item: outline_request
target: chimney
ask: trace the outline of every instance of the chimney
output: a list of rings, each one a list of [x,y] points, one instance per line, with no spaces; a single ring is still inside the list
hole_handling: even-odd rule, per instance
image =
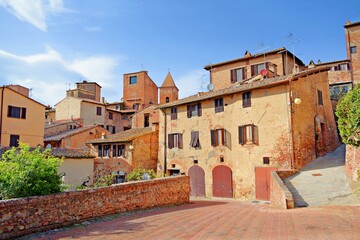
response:
[[[105,104],[105,97],[102,97],[102,103]]]

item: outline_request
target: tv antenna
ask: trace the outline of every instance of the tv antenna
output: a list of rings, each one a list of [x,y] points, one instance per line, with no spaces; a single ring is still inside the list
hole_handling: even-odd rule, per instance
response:
[[[295,64],[295,44],[302,42],[299,39],[295,38],[294,34],[290,32],[289,32],[287,36],[287,39],[288,37],[290,44],[291,42],[293,57],[293,61]]]
[[[32,97],[32,92],[33,88],[30,88],[29,91],[29,97]]]
[[[265,50],[269,48],[269,46],[265,46],[265,43],[264,42],[260,42],[258,45],[259,49],[255,52],[259,52],[259,53],[263,52],[264,58],[264,63],[266,60],[265,56],[266,54]]]

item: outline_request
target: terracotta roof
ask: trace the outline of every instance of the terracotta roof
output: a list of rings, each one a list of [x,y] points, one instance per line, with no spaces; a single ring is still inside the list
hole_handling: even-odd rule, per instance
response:
[[[170,72],[169,71],[165,79],[160,88],[170,87],[174,87],[178,89],[176,85],[175,84]]]
[[[83,82],[78,82],[75,84],[81,84],[79,85],[84,84],[95,84],[99,86],[101,89],[102,87],[96,82],[89,82],[85,80],[81,81]]]
[[[145,128],[136,128],[124,131],[109,135],[106,136],[105,139],[99,138],[91,141],[89,142],[93,144],[96,143],[102,143],[121,142],[127,142],[131,141],[136,138],[141,136],[146,135],[153,132],[153,131],[151,127],[147,127]]]
[[[65,138],[72,136],[85,131],[98,127],[98,125],[91,125],[89,126],[85,126],[78,128],[69,130],[56,135],[49,136],[44,138],[44,142],[55,141],[60,141]],[[105,129],[104,130],[105,132]]]
[[[77,119],[69,120],[58,120],[51,122],[45,123],[45,129],[46,129],[59,126],[61,125],[65,125],[70,123],[74,123],[79,125],[81,124],[77,121],[75,120],[82,120],[79,118],[75,118]]]
[[[341,63],[350,62],[350,60],[345,59],[343,60],[338,60],[327,62],[315,63],[311,60],[309,64],[309,65],[313,64],[317,66],[332,65],[338,64]]]
[[[71,158],[93,158],[96,156],[91,155],[90,150],[84,150],[72,149],[56,148],[52,148],[51,151],[51,155],[57,157],[62,158],[60,157]],[[0,148],[0,158],[4,153],[4,152],[11,149],[10,147],[2,147],[4,148]],[[44,151],[45,149],[46,148],[41,148],[41,151]],[[31,148],[31,150],[34,150],[36,148]]]
[[[282,76],[279,76],[271,78],[267,78],[260,80],[253,80],[257,78],[254,77],[244,82],[240,82],[233,85],[227,88],[216,90],[218,91],[207,92],[203,92],[192,96],[168,103],[163,104],[156,107],[161,109],[191,103],[213,98],[234,93],[243,92],[255,89],[275,86],[283,84],[287,84],[289,80],[295,80],[306,75],[317,72],[327,71],[331,68],[326,66],[327,67],[316,67],[305,70],[295,74],[290,74]]]
[[[106,104],[93,100],[89,99],[79,98],[82,102],[94,103],[95,104],[102,105],[106,105]]]
[[[1,86],[0,89],[4,88],[9,90],[26,98],[32,101],[33,102],[34,102],[42,106],[46,109],[47,106],[29,97],[22,94],[11,88],[7,86]]]
[[[297,63],[303,66],[305,66],[305,65],[301,60],[288,50],[284,47],[283,47],[281,48],[280,48],[266,52],[261,53],[245,57],[235,59],[218,63],[214,64],[210,64],[204,67],[205,70],[209,70],[213,67],[229,64],[240,61],[246,60],[251,58],[255,58],[261,56],[272,54],[277,54],[283,51],[287,51],[287,54],[290,56],[294,56]]]
[[[351,23],[349,20],[344,26],[346,28],[354,26],[360,25],[360,22],[355,22]]]

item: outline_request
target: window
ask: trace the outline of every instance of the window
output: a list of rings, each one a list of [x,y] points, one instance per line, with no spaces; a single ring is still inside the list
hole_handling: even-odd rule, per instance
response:
[[[350,53],[357,53],[357,47],[355,46],[351,46],[350,49]]]
[[[178,133],[174,133],[176,134],[169,134],[168,137],[168,147],[169,149],[176,148],[182,149],[183,148],[182,143],[182,134]]]
[[[347,64],[338,64],[340,65],[333,66],[331,69],[331,71],[347,71],[349,69],[349,65]]]
[[[217,99],[213,100],[215,101],[215,113],[221,112],[225,111],[224,110],[223,98],[219,98],[221,99]]]
[[[96,109],[96,113],[99,117],[100,116],[102,115],[102,111],[101,107],[97,107]]]
[[[221,146],[223,145],[229,147],[227,148],[231,148],[231,134],[227,131],[224,129],[218,129],[214,130],[211,130],[211,145],[214,146]]]
[[[130,80],[129,83],[130,85],[138,83],[137,82],[137,76],[130,76]]]
[[[318,105],[323,105],[322,91],[318,90],[317,93],[318,91]]]
[[[140,106],[140,104],[139,103],[135,103],[134,105],[133,103],[133,109],[135,110],[139,110]]]
[[[125,152],[125,145],[121,144],[122,145],[117,145],[117,156],[119,157],[124,156]]]
[[[26,119],[26,108],[16,107],[12,106],[8,106],[8,117],[17,118]]]
[[[98,157],[102,157],[102,145],[99,145],[98,148]]]
[[[242,96],[243,104],[243,108],[250,107],[251,107],[251,92],[245,92],[247,93],[243,93]]]
[[[112,145],[112,157],[116,157],[117,155],[116,156],[117,153],[116,148],[117,146],[116,145]]]
[[[103,157],[110,157],[110,145],[104,145],[103,148]]]
[[[109,119],[113,119],[113,113],[111,112],[109,112]]]
[[[202,114],[201,103],[197,103],[197,104],[188,105],[187,108],[187,117],[190,118],[194,116],[201,116]]]
[[[150,123],[149,119],[150,121],[149,117],[150,118],[149,114],[145,114],[144,117],[144,127],[149,127]]]
[[[252,124],[250,124],[248,125],[239,126],[238,128],[239,142],[239,144],[243,145],[244,144],[257,144],[258,146],[258,127]]]
[[[10,135],[10,147],[18,147],[19,145],[19,135]]]
[[[197,131],[192,131],[191,133],[191,137],[190,146],[195,148],[199,148],[200,147],[199,136],[199,132]]]
[[[243,67],[238,69],[233,69],[230,71],[231,77],[231,83],[240,82],[246,79],[246,69],[247,68]]]
[[[268,64],[267,62],[265,63],[258,64],[254,65],[251,65],[251,76],[257,75],[260,74],[261,70],[266,69],[268,69]]]
[[[116,132],[116,127],[114,125],[112,128],[112,134],[115,134]]]
[[[169,101],[169,97],[165,97],[167,98],[165,100],[167,104]]]
[[[173,108],[171,108],[171,120],[176,120],[177,118],[177,108],[175,107]]]

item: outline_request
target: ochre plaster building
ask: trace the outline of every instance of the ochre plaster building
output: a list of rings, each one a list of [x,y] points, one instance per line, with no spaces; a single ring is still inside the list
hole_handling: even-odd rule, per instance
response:
[[[231,73],[233,69],[239,68],[243,61],[230,61],[226,63],[212,65],[218,67],[205,67],[211,71],[211,80],[217,90],[202,93],[158,106],[163,111],[160,115],[159,140],[159,158],[157,170],[159,174],[185,174],[190,176],[191,186],[191,192],[192,196],[223,197],[246,199],[269,199],[269,191],[270,171],[277,169],[299,169],[317,157],[334,150],[339,144],[334,117],[329,96],[328,73],[329,67],[311,69],[300,71],[301,61],[295,59],[295,64],[299,65],[299,72],[292,73],[293,64],[289,64],[287,68],[283,69],[285,65],[280,60],[287,56],[276,50],[273,57],[280,58],[277,64],[277,74],[272,77],[255,75],[245,80],[231,82]],[[245,69],[250,69],[247,64]],[[288,61],[295,58],[292,56]]]
[[[29,97],[29,89],[26,88],[19,85],[9,85],[7,86],[0,87],[0,144],[2,147],[17,146],[19,142],[28,143],[31,147],[35,147],[39,145],[43,146],[44,132],[44,122],[45,124],[44,114],[46,106],[34,100]]]

